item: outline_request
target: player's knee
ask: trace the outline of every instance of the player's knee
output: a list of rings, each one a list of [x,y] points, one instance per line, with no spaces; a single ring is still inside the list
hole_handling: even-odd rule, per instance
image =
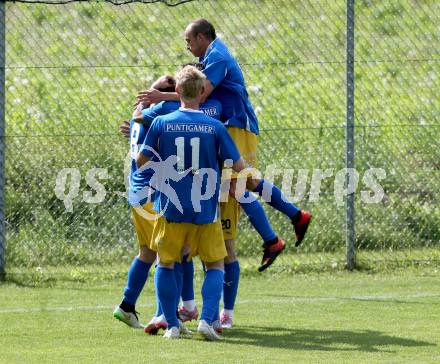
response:
[[[226,250],[228,255],[226,256],[224,260],[226,264],[229,264],[237,260],[235,250],[235,240],[226,240],[225,243]]]
[[[140,246],[139,249],[138,259],[144,262],[149,263],[153,263],[156,259],[156,252],[153,251],[146,246]]]
[[[257,187],[261,181],[261,179],[253,179],[249,178],[246,183],[246,186],[248,190],[254,191]]]
[[[214,269],[224,270],[224,261],[222,260],[218,260],[220,261],[212,262],[204,262],[205,265],[207,270]]]
[[[235,198],[236,188],[236,180],[231,180],[231,183],[229,189],[229,194],[230,196]]]
[[[158,265],[163,268],[172,269],[174,268],[174,262],[166,262],[162,261],[159,259]]]
[[[190,247],[187,245],[185,245],[182,252],[182,257],[183,257],[189,254],[191,251]]]

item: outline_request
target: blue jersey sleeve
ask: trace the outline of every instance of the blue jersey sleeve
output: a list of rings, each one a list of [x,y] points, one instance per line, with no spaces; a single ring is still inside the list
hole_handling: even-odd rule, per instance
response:
[[[150,158],[154,156],[153,150],[158,152],[158,146],[159,138],[163,129],[162,126],[162,120],[158,117],[153,120],[153,121],[147,133],[144,141],[140,149],[141,153]]]
[[[154,105],[148,108],[142,110],[142,113],[143,119],[149,126],[156,117],[164,114],[163,110],[164,108],[164,102],[160,102],[160,103]]]
[[[220,53],[216,52],[211,52],[207,57],[205,61],[205,67],[203,71],[209,81],[210,81],[214,88],[218,86],[224,79],[227,73],[227,60],[223,57],[222,57]]]
[[[229,159],[235,162],[239,160],[241,156],[239,151],[231,137],[224,126],[221,124],[218,130],[218,134],[220,145],[219,152],[221,160],[225,161],[225,160]]]

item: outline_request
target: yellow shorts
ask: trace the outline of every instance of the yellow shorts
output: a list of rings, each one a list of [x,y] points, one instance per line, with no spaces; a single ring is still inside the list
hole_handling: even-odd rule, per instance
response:
[[[257,157],[256,155],[258,143],[258,138],[256,134],[240,128],[234,127],[226,127],[240,152],[248,167],[256,168],[257,164]],[[224,239],[227,240],[235,240],[237,236],[237,228],[240,215],[240,206],[234,198],[230,197],[226,202],[220,202],[221,217]],[[237,177],[237,173],[232,173],[232,178]]]
[[[193,257],[199,255],[201,260],[205,262],[215,262],[223,259],[227,254],[224,242],[220,220],[210,224],[199,225],[188,223],[180,223],[167,221],[164,217],[160,217],[156,222],[154,226],[153,234],[155,242],[161,262],[165,264],[170,264],[174,262],[180,262],[182,257],[182,253],[184,246],[188,246],[190,250],[190,256]]]
[[[138,242],[139,246],[145,246],[149,248],[154,251],[157,251],[157,247],[155,247],[152,237],[153,233],[154,224],[157,219],[157,213],[153,209],[153,202],[148,202],[142,206],[136,207],[132,207],[131,212],[131,216],[136,232]]]
[[[232,138],[240,153],[243,158],[248,166],[256,168],[257,166],[257,156],[258,136],[255,134],[244,129],[239,128],[235,127],[227,127],[228,132]]]

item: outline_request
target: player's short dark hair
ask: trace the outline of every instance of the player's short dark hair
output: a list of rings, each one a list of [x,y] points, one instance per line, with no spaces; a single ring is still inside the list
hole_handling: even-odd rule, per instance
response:
[[[164,77],[166,78],[168,86],[166,87],[164,87],[158,88],[159,91],[164,92],[175,92],[175,86],[176,82],[174,76],[166,75],[162,77]]]
[[[189,62],[185,64],[181,67],[183,68],[187,66],[192,66],[197,68],[198,70],[203,71],[204,69],[204,65],[202,63],[198,62]]]
[[[162,88],[157,89],[162,92],[175,92],[175,87],[171,86],[170,87]]]
[[[214,26],[211,23],[205,19],[201,18],[201,19],[194,20],[191,24],[191,29],[194,36],[198,34],[202,34],[206,37],[212,40],[216,39],[216,34]]]

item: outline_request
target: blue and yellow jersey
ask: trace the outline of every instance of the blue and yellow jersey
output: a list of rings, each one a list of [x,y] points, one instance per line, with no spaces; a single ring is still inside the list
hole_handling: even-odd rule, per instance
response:
[[[149,127],[154,119],[158,116],[168,114],[179,109],[180,105],[180,101],[164,101],[142,110],[142,112],[144,123],[138,123],[131,120],[130,125],[130,146],[131,170],[129,180],[129,186],[130,190],[129,197],[129,202],[131,206],[142,205],[149,199],[141,192],[149,183],[152,174],[152,170],[146,170],[139,173],[136,164],[136,157],[140,147],[145,139]],[[211,98],[200,104],[200,110],[207,115],[216,119],[219,119],[221,114],[221,102]]]
[[[225,160],[237,161],[241,156],[223,124],[198,110],[180,109],[168,115],[156,117],[151,125],[140,151],[149,158],[158,153],[162,161],[160,165],[151,163],[147,165],[155,169],[155,176],[151,181],[152,186],[159,191],[160,197],[155,200],[155,210],[163,215],[168,221],[177,222],[186,222],[196,224],[208,224],[217,220],[219,215],[218,208],[218,197],[221,171],[220,167]]]
[[[130,125],[130,159],[131,167],[129,179],[129,189],[128,200],[130,205],[135,206],[142,205],[146,203],[148,199],[144,192],[146,186],[148,186],[152,173],[150,170],[146,170],[139,172],[136,164],[136,160],[139,150],[139,148],[146,136],[150,125],[135,122],[132,118]]]
[[[228,126],[234,126],[251,132],[257,135],[259,134],[258,121],[248,96],[242,71],[238,63],[218,37],[209,46],[204,56],[198,60],[205,66],[203,72],[214,87],[212,97],[220,101],[223,107],[221,121]]]

